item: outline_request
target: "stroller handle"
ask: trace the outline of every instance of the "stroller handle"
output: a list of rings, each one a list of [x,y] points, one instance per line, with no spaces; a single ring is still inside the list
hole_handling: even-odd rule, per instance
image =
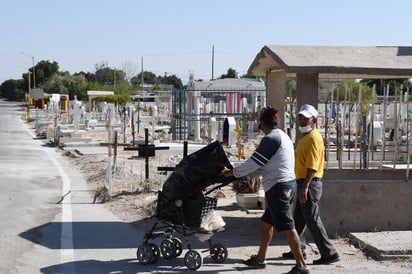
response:
[[[226,177],[226,176],[221,175],[214,180],[215,184],[219,184],[218,185],[214,187],[210,190],[205,193],[207,195],[217,189],[225,186],[229,184],[235,180],[236,178],[233,176]]]

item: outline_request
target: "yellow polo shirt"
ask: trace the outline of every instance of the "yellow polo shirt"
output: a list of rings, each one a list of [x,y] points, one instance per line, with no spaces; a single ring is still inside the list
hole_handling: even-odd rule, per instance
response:
[[[296,179],[306,178],[307,168],[316,170],[315,177],[319,178],[323,178],[324,164],[325,159],[324,156],[324,144],[323,139],[318,130],[316,128],[311,131],[300,138],[296,147],[295,168]]]

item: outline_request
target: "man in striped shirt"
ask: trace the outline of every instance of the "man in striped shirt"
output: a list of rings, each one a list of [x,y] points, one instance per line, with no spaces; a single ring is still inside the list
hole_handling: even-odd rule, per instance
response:
[[[303,258],[299,237],[296,231],[293,216],[293,208],[296,197],[297,188],[294,169],[294,149],[293,144],[289,137],[285,132],[278,128],[278,124],[280,120],[277,114],[279,111],[271,107],[262,109],[259,119],[259,127],[265,134],[259,145],[250,158],[241,165],[231,170],[222,171],[224,176],[233,176],[237,178],[254,173],[262,176],[262,185],[265,192],[265,196],[267,207],[261,218],[261,233],[260,246],[257,255],[252,255],[249,259],[244,261],[245,264],[254,268],[265,268],[266,264],[265,260],[266,256],[266,252],[272,238],[274,228],[278,232],[283,232],[287,239],[293,254],[296,261],[296,266],[288,273],[309,273]]]

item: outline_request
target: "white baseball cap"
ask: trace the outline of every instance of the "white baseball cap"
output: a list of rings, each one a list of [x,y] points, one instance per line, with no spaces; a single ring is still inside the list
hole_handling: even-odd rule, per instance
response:
[[[300,109],[298,114],[300,114],[307,118],[313,117],[317,118],[318,116],[318,112],[313,106],[308,104],[303,104]]]

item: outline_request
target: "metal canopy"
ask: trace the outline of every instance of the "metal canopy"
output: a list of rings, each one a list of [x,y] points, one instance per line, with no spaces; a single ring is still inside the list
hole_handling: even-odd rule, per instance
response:
[[[265,45],[257,55],[248,70],[248,74],[254,76],[266,76],[266,71],[285,71],[288,77],[296,77],[296,74],[313,73],[318,73],[320,79],[329,78],[339,79],[343,78],[364,79],[371,79],[375,78],[379,79],[412,78],[412,47],[382,46],[374,47],[328,46],[291,46]]]

